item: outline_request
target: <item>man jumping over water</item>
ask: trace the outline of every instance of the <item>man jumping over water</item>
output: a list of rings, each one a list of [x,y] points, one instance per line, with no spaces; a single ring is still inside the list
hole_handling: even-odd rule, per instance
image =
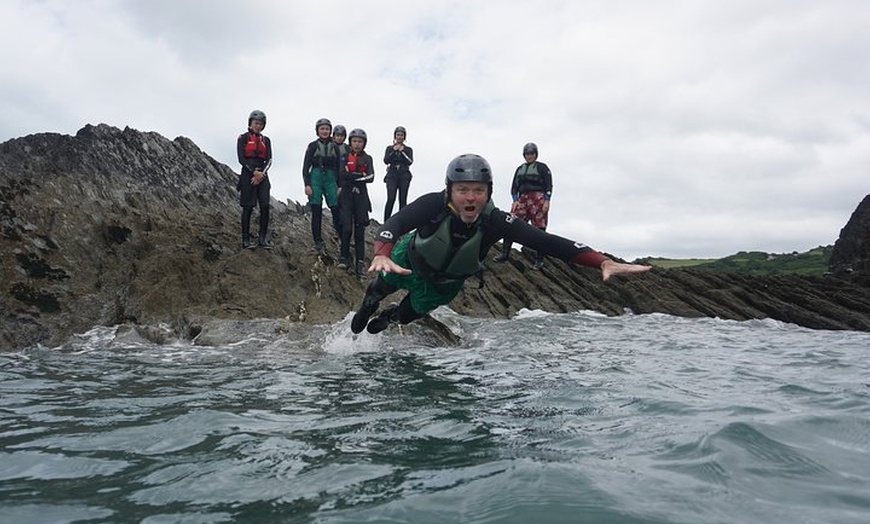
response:
[[[370,333],[380,333],[392,323],[406,324],[423,317],[439,306],[447,304],[459,293],[465,280],[481,271],[480,262],[496,242],[502,239],[518,242],[543,254],[574,263],[600,269],[604,281],[615,275],[627,275],[649,271],[650,266],[615,262],[586,245],[537,229],[494,207],[492,200],[492,172],[489,164],[481,155],[463,154],[453,159],[447,167],[445,191],[423,195],[388,219],[378,230],[374,244],[374,256],[368,272],[379,272],[367,288],[362,304],[352,319],[351,328],[354,334],[366,329]],[[409,292],[398,305],[389,305],[375,318],[371,319],[383,299],[399,289],[404,289]]]

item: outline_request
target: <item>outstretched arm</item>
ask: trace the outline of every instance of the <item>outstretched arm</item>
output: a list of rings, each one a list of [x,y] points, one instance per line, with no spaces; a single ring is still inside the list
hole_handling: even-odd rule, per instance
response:
[[[628,275],[642,273],[649,271],[652,267],[647,265],[631,264],[615,262],[609,258],[601,263],[602,278],[605,282],[612,276]]]
[[[534,228],[530,225],[511,216],[505,215],[503,211],[497,210],[492,216],[490,233],[497,238],[504,238],[524,245],[544,254],[556,257],[574,264],[600,269],[602,273],[603,280],[609,280],[611,276],[627,275],[646,272],[650,270],[652,266],[622,263],[614,261],[597,251],[584,244]]]

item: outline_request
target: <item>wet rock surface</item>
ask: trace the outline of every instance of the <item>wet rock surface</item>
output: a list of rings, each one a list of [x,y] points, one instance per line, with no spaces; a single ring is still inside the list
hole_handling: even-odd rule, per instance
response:
[[[39,344],[52,346],[98,325],[124,325],[126,334],[160,343],[171,338],[213,340],[215,331],[230,329],[233,321],[269,321],[289,332],[342,321],[359,304],[366,283],[336,266],[337,244],[327,212],[324,219],[325,256],[314,252],[306,206],[272,199],[271,250],[240,249],[240,211],[234,170],[213,160],[186,137],[170,140],[158,134],[90,124],[73,136],[43,133],[0,143],[0,350],[12,350]],[[508,317],[523,308],[560,312],[592,310],[611,315],[660,312],[679,316],[736,319],[771,318],[812,328],[870,331],[870,291],[866,277],[870,204],[865,198],[836,243],[834,256],[839,268],[829,277],[789,276],[758,278],[729,274],[657,269],[645,275],[602,283],[599,272],[548,258],[542,271],[532,271],[532,256],[517,252],[508,263],[496,264],[487,258],[486,285],[479,290],[473,278],[451,306],[458,313],[482,317]],[[454,342],[449,331],[430,318],[428,328],[439,341]],[[298,176],[297,166],[273,170],[272,176]]]

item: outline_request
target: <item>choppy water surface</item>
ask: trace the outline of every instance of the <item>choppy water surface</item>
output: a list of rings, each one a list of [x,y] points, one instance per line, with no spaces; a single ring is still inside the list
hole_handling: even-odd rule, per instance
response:
[[[461,347],[444,348],[417,343],[395,331],[351,339],[347,320],[300,337],[257,333],[240,343],[222,346],[117,344],[110,329],[97,329],[60,348],[0,354],[0,522],[9,523],[431,522],[786,523],[870,523],[870,333],[813,331],[779,323],[681,319],[656,315],[610,318],[585,313],[554,315],[527,312],[510,321],[476,321],[439,310],[439,316],[464,337]]]

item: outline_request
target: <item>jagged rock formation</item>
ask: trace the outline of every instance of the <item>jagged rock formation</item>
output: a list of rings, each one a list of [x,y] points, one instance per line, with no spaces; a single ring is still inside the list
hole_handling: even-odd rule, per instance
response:
[[[870,285],[870,194],[861,202],[851,216],[849,221],[841,230],[840,235],[835,244],[829,264],[833,274],[840,276],[848,276],[864,285]]]
[[[304,206],[294,202],[272,202],[272,251],[242,251],[240,247],[238,195],[235,188],[236,172],[203,153],[191,140],[181,137],[171,140],[154,133],[89,124],[73,136],[45,133],[0,143],[0,351],[40,344],[55,345],[96,325],[133,325],[140,336],[161,341],[170,333],[181,338],[193,338],[215,320],[273,319],[285,327],[339,322],[358,305],[365,283],[337,268],[332,257],[315,255],[310,237],[310,222]],[[628,308],[636,313],[660,312],[684,316],[713,316],[739,320],[769,317],[813,328],[870,330],[870,288],[839,278],[778,277],[765,279],[677,270],[657,270],[639,277],[602,283],[598,271],[549,260],[543,272],[530,271],[530,258],[520,254],[503,266],[488,262],[487,285],[479,291],[472,281],[450,307],[462,314],[503,318],[524,307],[559,312],[588,309],[619,316]],[[855,232],[859,247],[847,255],[853,267],[866,268],[867,213]],[[336,239],[328,237],[330,251],[335,255]],[[327,216],[324,232],[332,230]]]

